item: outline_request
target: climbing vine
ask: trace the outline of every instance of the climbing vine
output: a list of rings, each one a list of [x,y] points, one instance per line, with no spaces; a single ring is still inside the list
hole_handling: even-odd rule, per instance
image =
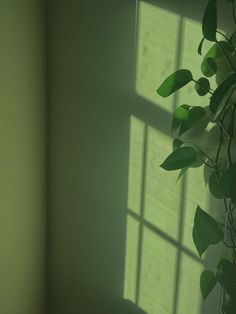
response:
[[[179,179],[189,168],[202,166],[211,171],[207,184],[211,193],[215,198],[222,200],[224,217],[223,221],[217,220],[198,205],[196,209],[192,233],[192,237],[198,253],[200,257],[210,246],[221,243],[231,252],[230,257],[220,259],[215,270],[203,270],[200,279],[200,287],[204,301],[218,283],[222,287],[223,295],[223,301],[221,307],[222,313],[229,314],[236,314],[236,229],[235,220],[236,196],[236,158],[235,154],[236,136],[235,114],[236,110],[236,31],[231,36],[227,36],[218,30],[218,23],[217,0],[209,0],[202,19],[202,29],[203,37],[197,50],[201,57],[205,41],[212,41],[212,46],[203,57],[201,67],[202,77],[195,79],[189,69],[181,69],[167,77],[157,90],[158,95],[166,98],[188,84],[193,84],[195,90],[200,97],[207,96],[208,106],[195,106],[187,104],[181,104],[174,110],[172,122],[171,132],[178,135],[173,140],[173,150],[160,166],[167,171],[180,170]],[[215,150],[208,151],[192,140],[187,140],[185,135],[195,128],[198,128],[198,132],[202,132],[204,142],[204,135],[213,130],[214,140],[217,144]],[[216,88],[212,89],[208,78],[213,76],[221,78]],[[234,0],[227,0],[232,7],[232,18],[236,26],[236,18]],[[225,69],[222,74],[221,63],[225,64]]]

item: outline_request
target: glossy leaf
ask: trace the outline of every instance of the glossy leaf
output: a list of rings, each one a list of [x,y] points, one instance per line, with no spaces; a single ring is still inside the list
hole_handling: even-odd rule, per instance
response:
[[[160,166],[162,168],[169,171],[181,169],[190,166],[195,161],[197,157],[197,153],[196,152],[193,148],[189,147],[180,147],[171,153],[166,159]]]
[[[200,256],[202,255],[202,254],[208,246],[212,244],[216,244],[223,240],[224,236],[224,233],[221,227],[217,221],[207,213],[204,211],[198,206],[196,210],[194,221],[194,228],[193,239],[196,247]]]
[[[195,84],[195,89],[199,96],[203,96],[207,94],[209,91],[210,87],[210,83],[208,79],[203,77],[199,78]]]
[[[214,197],[218,199],[222,199],[224,196],[222,189],[219,176],[216,171],[213,171],[210,177],[209,182],[209,188],[211,193]]]
[[[157,90],[157,92],[160,96],[165,97],[167,97],[176,91],[189,83],[192,79],[192,75],[190,71],[186,69],[181,69],[172,74],[164,80],[164,81]]]
[[[212,291],[215,287],[217,283],[217,280],[215,275],[213,272],[206,270],[202,272],[200,279],[200,283],[201,291],[204,301],[205,301],[208,296]]]
[[[177,107],[173,115],[172,124],[172,131],[175,131],[188,116],[188,111],[190,108],[190,106],[188,105],[182,105],[178,107]]]
[[[187,113],[186,117],[185,118],[182,122],[180,126],[180,130],[179,134],[181,135],[185,132],[191,128],[203,118],[206,114],[206,112],[204,108],[200,106],[195,106],[197,107],[192,107]]]
[[[236,84],[236,73],[233,73],[217,87],[211,98],[209,107],[212,114],[216,114],[219,107],[222,101],[233,85]]]
[[[216,41],[217,22],[217,17],[216,0],[209,0],[205,11],[204,14],[202,22],[202,32],[205,38],[210,41]]]
[[[213,58],[209,57],[208,57],[204,59],[201,65],[201,70],[202,74],[206,76],[206,77],[210,77],[216,74],[217,72],[217,66],[216,62]]]

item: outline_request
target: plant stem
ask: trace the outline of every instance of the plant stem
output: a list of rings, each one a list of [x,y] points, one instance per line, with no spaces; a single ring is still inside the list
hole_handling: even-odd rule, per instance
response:
[[[231,43],[229,39],[226,35],[221,32],[217,30],[217,33],[221,35],[223,38],[224,36],[224,38],[228,43],[232,49],[232,53],[234,50],[234,48]]]
[[[235,116],[236,104],[234,104],[232,111],[232,112],[229,128],[229,132],[230,136],[228,146],[227,152],[228,154],[228,160],[230,165],[232,165],[231,149],[233,137],[234,135],[234,120]]]
[[[233,16],[234,22],[236,25],[236,20],[235,7],[234,1],[232,1],[232,6]]]
[[[213,95],[214,92],[215,91],[210,88],[208,89],[203,86],[197,81],[194,79],[192,79],[192,81],[199,85],[199,86],[212,95]]]
[[[219,125],[219,128],[223,130],[221,131],[224,131],[228,138],[230,138],[230,134],[229,133],[224,126],[221,120],[219,119],[216,120]]]
[[[234,246],[232,246],[228,244],[223,240],[224,241],[222,241],[225,246],[229,248],[234,249]]]
[[[236,70],[232,63],[227,54],[224,50],[223,47],[219,41],[215,42],[217,43],[221,50],[228,62],[234,72],[236,72]]]

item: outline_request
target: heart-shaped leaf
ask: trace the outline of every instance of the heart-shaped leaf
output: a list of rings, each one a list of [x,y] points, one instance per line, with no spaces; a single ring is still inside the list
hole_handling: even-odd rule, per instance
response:
[[[236,73],[233,73],[217,87],[212,96],[210,101],[210,105],[209,107],[212,114],[216,114],[219,107],[223,99],[229,91],[231,87],[235,84],[236,84]]]
[[[176,108],[176,109],[173,115],[172,124],[172,132],[176,130],[181,124],[182,122],[188,118],[188,112],[190,108],[190,106],[185,104]]]
[[[209,187],[210,191],[214,197],[218,199],[222,199],[224,196],[222,189],[222,188],[219,175],[216,171],[213,171],[210,177],[209,182]]]
[[[217,280],[215,275],[213,272],[206,270],[202,272],[200,279],[200,285],[202,294],[204,301],[205,301],[208,296],[217,284]]]
[[[192,232],[192,237],[197,250],[200,257],[201,257],[204,252],[206,251],[209,246],[209,243],[202,238],[198,233],[196,228],[194,225]]]
[[[157,90],[157,92],[160,96],[165,97],[167,97],[176,91],[189,83],[193,78],[192,79],[192,74],[189,70],[185,69],[181,69],[172,74],[164,80],[164,81]]]
[[[206,112],[204,108],[200,106],[194,106],[196,107],[192,107],[187,113],[187,114],[181,123],[179,135],[181,135],[185,132],[191,128],[203,118],[206,114]]]
[[[193,238],[194,242],[200,256],[201,256],[203,252],[207,249],[208,246],[212,244],[216,244],[223,240],[224,236],[224,233],[221,227],[217,221],[207,213],[204,211],[198,206],[196,210],[194,221],[194,225]]]
[[[196,160],[197,156],[197,154],[195,150],[191,147],[180,147],[171,153],[160,166],[162,168],[169,171],[181,169],[189,166]]]
[[[205,11],[204,14],[202,22],[202,29],[203,35],[207,40],[212,41],[216,41],[217,22],[217,15],[216,0],[209,0]]]

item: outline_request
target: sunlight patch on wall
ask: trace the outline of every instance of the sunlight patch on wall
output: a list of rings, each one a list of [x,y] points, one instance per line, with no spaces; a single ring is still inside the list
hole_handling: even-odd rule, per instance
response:
[[[140,297],[139,305],[149,314],[157,314],[171,313],[173,308],[174,290],[176,263],[176,259],[177,249],[153,232],[145,228],[144,230],[141,274]]]
[[[203,167],[199,168],[189,169],[187,173],[187,182],[185,202],[186,207],[184,221],[185,228],[184,229],[184,236],[183,241],[184,245],[194,252],[196,252],[195,246],[192,239],[192,231],[195,213],[196,207],[199,206],[204,210],[208,211],[209,205],[209,192],[207,187],[204,181],[203,174]]]
[[[138,247],[139,225],[139,224],[135,219],[128,215],[127,217],[127,221],[126,244],[126,266],[125,270],[124,293],[124,297],[134,302],[135,302],[136,293],[137,279],[137,269]]]
[[[182,255],[181,272],[180,270],[181,276],[180,285],[179,289],[178,308],[178,314],[184,314],[186,313],[197,314],[201,313],[201,295],[199,292],[199,284],[201,272],[203,271],[203,265],[185,254]]]
[[[165,99],[158,96],[156,90],[165,77],[175,71],[176,65],[177,46],[180,17],[175,14],[140,0],[139,5],[137,51],[136,78],[136,92],[141,96],[168,111],[172,111],[173,100],[173,96]]]
[[[149,221],[175,239],[177,238],[179,221],[179,208],[181,193],[181,183],[177,184],[177,180],[178,172],[174,171],[172,172],[168,172],[159,167],[162,162],[168,155],[172,149],[172,141],[169,136],[166,135],[154,128],[150,127],[148,129],[147,152],[146,180],[145,189],[145,210],[144,215],[145,219]]]
[[[198,309],[200,305],[199,271],[203,267],[198,261],[188,257],[183,250],[183,244],[196,254],[191,238],[193,221],[196,205],[195,200],[201,200],[197,203],[205,209],[208,201],[207,193],[202,177],[201,169],[193,169],[189,172],[186,191],[183,195],[182,182],[176,183],[178,173],[164,171],[159,166],[171,150],[172,139],[160,131],[150,126],[135,116],[131,116],[130,123],[130,145],[128,207],[127,215],[126,250],[124,288],[124,297],[131,300],[150,314],[173,314],[173,306],[177,299],[180,309],[178,314],[182,314],[184,307],[188,307],[188,300],[192,300]],[[182,196],[184,200],[185,212],[183,226],[180,220],[182,207],[181,202]],[[179,238],[180,227],[183,228],[184,239]],[[179,254],[182,262],[177,263],[177,254]],[[180,294],[176,294],[176,284],[180,289]]]
[[[191,70],[193,76],[196,80],[203,76],[201,72],[201,64],[203,57],[198,54],[197,49],[198,43],[200,42],[202,35],[202,28],[201,23],[192,20],[188,18],[183,18],[182,33],[181,55],[180,68],[185,68]],[[178,105],[185,104],[200,106],[208,105],[209,101],[209,94],[205,96],[201,97],[197,94],[194,88],[194,84],[193,82],[182,88],[179,92]],[[207,51],[211,47],[212,43],[208,41],[204,41],[203,50],[203,56]],[[209,78],[212,88],[216,87],[215,77]]]
[[[141,207],[141,200],[142,190],[141,192],[142,184],[143,158],[144,144],[144,139],[145,123],[139,119],[131,115],[130,124],[130,142],[129,161],[129,165],[128,188],[128,208],[139,214]]]
[[[196,168],[189,170],[184,182],[177,182],[178,173],[164,171],[159,166],[172,150],[172,138],[161,129],[162,123],[155,128],[139,118],[131,115],[130,126],[130,149],[129,162],[126,249],[124,297],[130,299],[150,314],[201,314],[201,296],[199,284],[199,277],[204,265],[198,258],[196,250],[192,240],[192,230],[196,206],[200,206],[207,211],[209,207],[209,193],[203,179],[203,168]],[[143,1],[139,1],[137,37],[136,93],[150,102],[144,102],[147,116],[153,111],[148,112],[153,104],[165,110],[171,115],[174,107],[186,103],[193,105],[208,105],[208,96],[200,98],[194,90],[194,84],[190,84],[181,90],[176,97],[162,98],[157,95],[156,90],[160,83],[170,74],[180,68],[190,68],[197,80],[202,75],[199,69],[202,58],[197,53],[197,45],[201,38],[201,25],[197,22],[157,7]],[[204,53],[210,47],[205,42]],[[212,87],[216,86],[213,80]],[[172,308],[177,304],[177,309]]]

